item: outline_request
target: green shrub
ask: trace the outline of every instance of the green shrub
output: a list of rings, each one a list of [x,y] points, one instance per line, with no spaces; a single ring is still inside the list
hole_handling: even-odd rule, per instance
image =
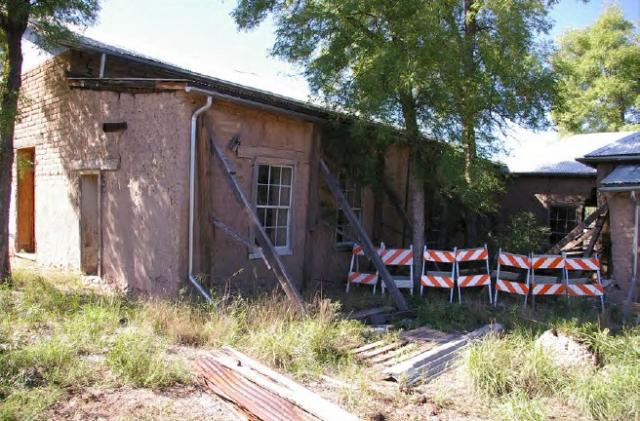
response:
[[[536,398],[531,398],[521,393],[516,393],[509,396],[500,406],[499,414],[501,419],[505,421],[511,421],[515,420],[520,421],[543,421],[547,419],[544,406],[540,400]]]
[[[164,353],[162,344],[159,339],[145,333],[136,331],[129,331],[119,335],[107,356],[107,363],[116,375],[126,383],[136,386],[155,388],[165,387],[178,383],[187,383],[190,379],[187,369],[177,361],[170,361]]]
[[[504,230],[500,231],[496,237],[498,244],[502,249],[513,253],[528,254],[531,252],[542,252],[544,247],[548,243],[550,232],[550,228],[539,224],[537,219],[532,212],[525,211],[513,216]]]
[[[53,387],[43,387],[41,388],[26,388],[14,389],[11,394],[4,399],[0,400],[0,421],[16,421],[40,419],[40,414],[58,400],[64,394],[59,388]]]

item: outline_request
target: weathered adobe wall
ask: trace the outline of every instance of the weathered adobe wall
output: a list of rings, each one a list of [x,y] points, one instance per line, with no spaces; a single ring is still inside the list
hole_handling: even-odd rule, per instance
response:
[[[103,275],[105,279],[134,293],[148,293],[156,295],[175,295],[181,281],[186,275],[189,123],[193,104],[182,94],[124,94],[69,89],[63,77],[70,65],[69,52],[49,61],[25,75],[21,108],[22,118],[16,128],[16,148],[31,146],[36,147],[36,235],[38,264],[79,269],[80,260],[78,172],[70,168],[74,160],[120,159],[119,170],[102,172],[102,197]],[[127,121],[128,129],[123,132],[104,134],[101,123]]]
[[[592,191],[596,186],[595,177],[553,177],[531,176],[515,176],[507,180],[505,193],[501,200],[498,222],[502,227],[508,224],[512,216],[524,211],[529,211],[534,214],[541,225],[549,226],[549,208],[553,205],[576,205],[578,214],[581,215],[585,202],[592,196]]]
[[[629,192],[621,192],[617,193],[605,193],[599,196],[599,200],[606,200],[609,208],[609,230],[611,242],[611,263],[613,267],[613,272],[612,277],[620,287],[620,289],[612,289],[610,293],[611,298],[616,301],[621,302],[626,299],[626,295],[628,290],[632,272],[633,260],[632,253],[633,247],[634,225],[634,207],[630,197]],[[598,183],[616,167],[610,164],[601,164],[597,166],[598,172]]]
[[[258,165],[265,164],[293,166],[293,184],[290,237],[290,253],[281,256],[294,282],[302,286],[309,193],[309,179],[310,163],[314,140],[313,124],[302,120],[214,100],[214,106],[203,115],[204,122],[212,128],[216,144],[222,149],[236,168],[239,181],[252,202],[255,195],[254,186]],[[216,217],[248,239],[252,237],[248,216],[235,199],[219,162],[209,151],[206,130],[201,130],[198,167],[198,236],[197,252],[198,264],[195,271],[208,275],[207,284],[221,292],[228,289],[245,293],[260,294],[277,287],[277,281],[260,258],[251,258],[249,249],[231,238],[220,229],[214,229],[210,222],[210,217]],[[226,147],[234,135],[239,135],[240,145],[236,154]]]
[[[322,179],[317,179],[318,200],[311,202],[309,211],[311,215],[307,243],[310,247],[305,271],[308,288],[313,291],[325,291],[329,288],[345,288],[352,251],[351,247],[336,244],[335,230],[328,226],[324,222],[335,218],[337,210],[335,200]],[[382,206],[379,215],[375,215],[375,196],[372,188],[365,188],[363,192],[363,225],[376,247],[383,241],[387,247],[402,247],[402,219],[391,205],[388,197],[383,194],[381,198]],[[406,167],[407,157],[406,150],[396,146],[391,146],[385,156],[386,168],[391,184],[401,198],[404,198],[404,188],[406,181]],[[361,270],[369,270],[367,259],[361,258]],[[409,239],[407,236],[405,246],[408,246]],[[314,177],[311,181],[313,191]]]

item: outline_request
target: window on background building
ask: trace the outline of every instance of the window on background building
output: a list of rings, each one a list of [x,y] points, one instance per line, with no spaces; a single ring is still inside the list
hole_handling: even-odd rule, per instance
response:
[[[353,182],[348,181],[345,176],[340,176],[339,179],[341,188],[344,193],[348,203],[352,210],[355,214],[359,221],[362,221],[362,190],[360,186]],[[352,245],[354,241],[355,235],[353,230],[340,206],[338,205],[336,223],[336,245]]]
[[[576,206],[570,206],[565,205],[561,206],[550,206],[550,230],[551,232],[550,243],[555,244],[567,235],[572,229],[576,227],[578,223],[577,216],[577,210]]]
[[[289,166],[265,165],[259,165],[256,183],[256,213],[270,239],[278,251],[290,251],[292,189],[293,167]]]

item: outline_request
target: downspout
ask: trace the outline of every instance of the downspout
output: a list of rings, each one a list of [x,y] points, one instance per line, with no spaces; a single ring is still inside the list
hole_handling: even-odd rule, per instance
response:
[[[630,193],[630,198],[633,204],[634,222],[633,245],[631,249],[633,254],[632,259],[632,274],[627,299],[624,307],[623,320],[627,321],[630,315],[631,308],[635,294],[634,295],[637,282],[638,268],[638,238],[640,201],[637,196],[637,192],[633,189]]]
[[[194,225],[195,203],[195,181],[196,161],[197,129],[198,119],[201,114],[211,108],[213,101],[212,96],[207,96],[206,103],[192,114],[191,123],[190,156],[189,191],[189,204],[188,249],[188,272],[189,280],[202,296],[209,302],[212,300],[210,295],[197,280],[193,272],[194,248]],[[190,88],[186,86],[185,91],[190,93]]]

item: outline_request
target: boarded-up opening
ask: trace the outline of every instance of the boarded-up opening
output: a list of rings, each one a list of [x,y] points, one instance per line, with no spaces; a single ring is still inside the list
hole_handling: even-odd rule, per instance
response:
[[[100,229],[99,204],[99,174],[82,174],[80,177],[80,229],[81,251],[81,270],[88,275],[99,275],[99,271],[100,261],[99,257],[100,241],[99,237]]]
[[[19,252],[35,253],[35,187],[35,148],[24,148],[17,151],[16,163],[17,169],[17,219],[16,250]]]

